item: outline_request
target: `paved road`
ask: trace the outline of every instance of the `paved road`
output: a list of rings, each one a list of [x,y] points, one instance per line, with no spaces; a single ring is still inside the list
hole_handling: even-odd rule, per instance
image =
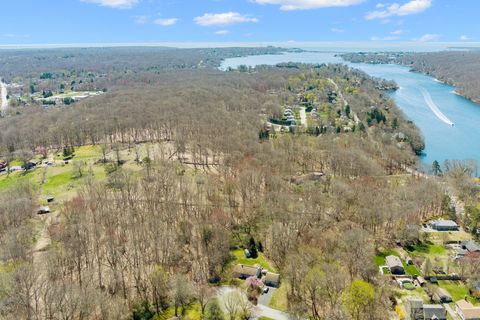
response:
[[[262,317],[266,317],[277,320],[290,320],[289,315],[285,313],[278,310],[273,309],[263,305],[259,305],[255,308],[255,312],[257,316]]]
[[[450,306],[451,305],[446,304],[443,304],[444,308],[445,308],[452,318],[454,320],[461,320],[459,316],[457,314]]]
[[[1,111],[5,111],[8,107],[8,103],[7,96],[8,95],[7,88],[4,82],[0,80],[0,96],[1,102],[0,107]]]

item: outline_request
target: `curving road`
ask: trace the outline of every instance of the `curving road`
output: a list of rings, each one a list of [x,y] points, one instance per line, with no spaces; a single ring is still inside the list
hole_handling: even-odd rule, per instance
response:
[[[1,103],[0,107],[1,111],[5,111],[8,107],[8,103],[7,96],[8,94],[6,85],[1,79],[0,81],[0,97]]]

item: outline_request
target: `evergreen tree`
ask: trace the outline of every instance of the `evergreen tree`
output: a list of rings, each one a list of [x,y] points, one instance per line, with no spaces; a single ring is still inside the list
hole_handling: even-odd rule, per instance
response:
[[[251,255],[251,258],[257,258],[258,256],[257,248],[256,243],[253,237],[251,237],[249,241],[249,251]]]

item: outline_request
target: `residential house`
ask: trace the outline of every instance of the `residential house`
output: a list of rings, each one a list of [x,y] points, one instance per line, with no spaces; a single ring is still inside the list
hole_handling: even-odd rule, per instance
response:
[[[456,307],[456,311],[461,318],[463,320],[480,320],[480,307],[476,307],[471,304],[470,302],[465,299],[463,300],[457,301],[455,305]]]
[[[439,231],[458,231],[459,227],[458,227],[457,223],[451,220],[446,220],[441,219],[437,220],[431,221],[430,225],[432,228],[433,229]]]
[[[386,263],[392,274],[405,274],[405,271],[402,263],[399,257],[391,255],[386,257]]]
[[[421,299],[409,298],[407,298],[406,305],[407,319],[412,320],[424,320],[423,302]]]
[[[480,245],[476,242],[472,240],[470,240],[462,242],[462,249],[463,249],[469,252],[480,252]]]
[[[263,279],[264,284],[271,287],[279,287],[280,283],[280,275],[275,273],[269,272],[268,271]]]
[[[425,304],[424,306],[423,304],[424,314],[424,320],[446,320],[447,318],[447,313],[445,309],[442,305],[436,304]]]
[[[239,278],[244,279],[254,276],[258,278],[261,278],[261,269],[260,267],[252,266],[248,266],[241,264],[237,264],[239,265],[236,265],[233,272],[234,272],[235,277]]]
[[[406,307],[407,314],[406,315],[407,319],[412,320],[447,320],[447,314],[445,309],[442,305],[428,304],[423,304],[423,301],[421,299],[413,298],[407,298]]]

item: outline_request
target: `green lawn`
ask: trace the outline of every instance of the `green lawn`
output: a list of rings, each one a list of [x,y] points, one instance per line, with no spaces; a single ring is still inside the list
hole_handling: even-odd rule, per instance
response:
[[[283,281],[278,289],[275,290],[272,296],[272,298],[269,305],[271,308],[286,312],[288,307],[288,300],[287,296],[288,284],[284,281]]]
[[[395,250],[391,249],[390,249],[378,253],[375,257],[375,264],[380,267],[385,265],[385,258],[390,255],[393,255],[399,257],[401,256]],[[405,270],[406,274],[413,275],[420,275],[420,273],[417,268],[413,265],[407,265],[403,259],[401,259],[402,261],[403,266]]]
[[[246,258],[244,254],[244,249],[237,249],[231,252],[234,255],[236,262],[245,265],[259,265],[263,268],[268,270],[272,272],[276,272],[276,270],[263,254],[264,253],[258,252],[258,257],[254,259],[250,258]]]
[[[75,155],[73,159],[76,160],[80,160],[84,161],[91,160],[95,160],[93,161],[100,159],[102,156],[101,147],[98,145],[95,146],[91,145],[87,145],[89,146],[84,146],[76,148],[75,151]]]
[[[440,244],[436,244],[429,241],[425,241],[427,242],[420,242],[414,245],[406,247],[405,249],[410,253],[413,255],[420,255],[437,256],[444,255],[447,253],[447,249],[441,245]]]
[[[0,176],[0,190],[6,190],[10,189],[23,182],[29,181],[35,184],[40,183],[42,173],[42,169],[34,169],[27,172],[19,171],[11,173],[9,175],[5,173]]]
[[[455,302],[463,299],[467,296],[469,300],[471,303],[475,304],[475,300],[470,294],[468,289],[463,282],[459,281],[447,281],[441,280],[437,282],[439,282],[439,286],[447,290],[452,297],[454,303]]]
[[[375,264],[380,267],[385,265],[385,258],[390,255],[399,256],[399,255],[396,251],[392,250],[384,250],[386,251],[379,252],[375,257]]]
[[[197,302],[187,306],[184,311],[182,319],[185,320],[197,320],[201,318],[201,313],[200,306]],[[174,312],[174,307],[169,307],[169,308],[159,315],[154,316],[153,320],[166,320],[174,318],[175,313]],[[178,312],[180,316],[181,314],[182,316],[182,308],[179,308]]]

